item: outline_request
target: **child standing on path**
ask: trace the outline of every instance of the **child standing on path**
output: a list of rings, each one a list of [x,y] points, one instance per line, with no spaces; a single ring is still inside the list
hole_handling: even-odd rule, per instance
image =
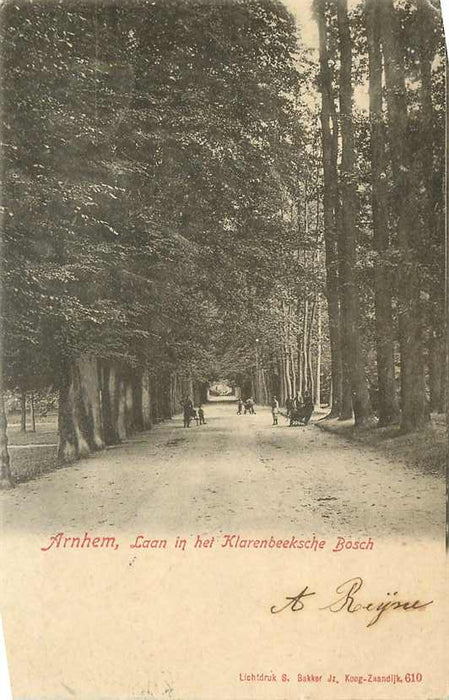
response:
[[[276,396],[273,396],[272,405],[272,409],[273,425],[278,425],[278,418],[280,411],[279,403]]]

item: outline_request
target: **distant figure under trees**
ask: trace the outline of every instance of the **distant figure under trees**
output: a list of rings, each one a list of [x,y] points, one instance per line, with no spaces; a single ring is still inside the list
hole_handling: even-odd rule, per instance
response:
[[[245,401],[244,408],[244,414],[250,413],[251,415],[255,415],[255,403],[252,397],[250,397]]]
[[[280,409],[279,402],[276,396],[273,396],[272,404],[271,409],[273,421],[273,425],[278,425],[278,418],[280,413]]]
[[[289,425],[292,426],[296,423],[299,424],[307,425],[312,415],[314,409],[314,405],[312,396],[309,391],[305,391],[303,396],[303,400],[300,405],[296,407],[291,411],[290,416],[290,421]]]
[[[193,416],[194,410],[193,403],[190,397],[186,397],[184,401],[181,404],[183,408],[183,418],[184,428],[189,428],[191,420]]]

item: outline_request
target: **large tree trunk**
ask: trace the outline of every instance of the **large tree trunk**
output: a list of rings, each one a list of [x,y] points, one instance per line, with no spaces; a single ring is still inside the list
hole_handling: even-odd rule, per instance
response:
[[[23,390],[21,390],[20,395],[21,415],[20,428],[20,432],[26,432],[27,428],[26,415],[26,392]]]
[[[406,432],[417,429],[428,421],[429,415],[426,408],[422,343],[422,313],[420,299],[421,284],[418,261],[416,253],[417,241],[415,200],[416,194],[413,184],[413,168],[408,145],[409,140],[404,61],[402,54],[400,28],[392,0],[383,0],[380,4],[381,24],[381,39],[384,58],[387,94],[389,142],[394,180],[395,198],[398,219],[397,230],[397,243],[400,253],[398,305],[399,333],[401,357],[401,429]]]
[[[117,386],[118,408],[117,417],[117,430],[119,438],[119,441],[123,441],[127,438],[128,432],[127,427],[127,403],[128,399],[127,392],[127,387],[125,379],[120,371],[117,374],[118,381]]]
[[[444,392],[445,370],[445,347],[444,338],[437,335],[433,327],[430,329],[429,348],[429,380],[430,402],[430,410],[433,412],[442,413],[444,410]]]
[[[301,339],[298,351],[298,359],[299,371],[298,375],[299,379],[297,389],[295,396],[302,397],[304,389],[303,378],[303,362],[302,343]]]
[[[102,449],[104,445],[100,398],[100,390],[97,361],[93,358],[83,357],[78,360],[66,362],[65,369],[60,388],[58,426],[59,434],[58,459],[63,462],[69,462],[86,455],[93,451]]]
[[[270,401],[269,391],[268,391],[265,373],[265,369],[262,369],[262,375],[261,373],[262,379],[263,391],[264,399],[264,403],[267,405]]]
[[[302,340],[303,357],[302,361],[303,373],[303,391],[309,391],[308,359],[308,320],[309,304],[308,299],[305,299],[304,305],[303,324],[302,334],[303,342]]]
[[[259,342],[258,339],[255,343],[255,358],[254,381],[254,388],[253,397],[256,404],[262,404],[263,400],[261,394],[260,362]]]
[[[347,255],[346,251],[345,230],[342,218],[342,206],[338,199],[336,213],[338,245],[337,245],[339,265],[339,283],[340,305],[340,327],[342,370],[342,396],[339,420],[347,420],[353,418],[353,407],[351,377],[352,369],[352,350],[350,344],[350,327],[348,330],[348,315],[346,305],[346,299],[348,295],[348,290],[346,287],[346,278],[348,265],[346,259]]]
[[[449,218],[446,213],[445,221],[446,251],[445,267],[446,271],[445,298],[445,378],[444,389],[446,418],[447,446],[449,450],[449,243]],[[446,144],[449,144],[449,109],[446,108],[445,122]],[[449,177],[445,177],[445,195],[446,207],[449,200]],[[445,160],[445,172],[449,173],[449,149],[446,147]],[[446,61],[445,71],[446,85],[449,86],[449,62]]]
[[[295,355],[292,342],[289,349],[290,355],[290,361],[292,373],[292,392],[291,397],[295,397],[297,390],[297,373],[296,368]]]
[[[143,403],[143,376],[144,372],[141,370],[133,370],[131,377],[132,405],[132,411],[131,430],[138,432],[144,430]]]
[[[102,416],[104,441],[106,445],[116,444],[120,442],[120,436],[118,430],[119,383],[116,364],[106,361],[102,361],[100,372]]]
[[[280,379],[280,390],[278,398],[281,405],[285,405],[286,398],[287,392],[287,386],[285,372],[285,364],[282,349],[279,354]]]
[[[30,393],[30,412],[31,426],[31,430],[34,434],[36,431],[35,408],[34,394],[33,390]]]
[[[290,351],[288,345],[284,343],[284,354],[283,352],[285,370],[286,390],[286,395],[285,399],[292,396],[292,386],[291,382],[290,363]]]
[[[298,333],[297,340],[297,347],[298,369],[298,376],[297,387],[295,397],[299,396],[301,397],[303,393],[303,337],[301,333]],[[298,302],[297,314],[298,316],[298,329],[300,326],[300,303]]]
[[[419,30],[419,55],[421,86],[420,92],[421,102],[421,117],[420,122],[421,140],[425,147],[420,149],[423,176],[425,188],[425,212],[426,228],[425,247],[440,251],[444,248],[444,225],[438,204],[440,196],[441,183],[435,179],[435,172],[439,173],[439,168],[435,166],[435,143],[434,139],[435,119],[432,97],[432,65],[436,51],[435,16],[425,0],[418,0],[417,23]],[[435,282],[444,276],[443,263],[437,255],[431,262],[429,290],[429,301],[430,311],[427,317],[429,331],[428,356],[430,407],[432,411],[442,412],[444,403],[444,341],[441,320],[444,314],[444,290]],[[422,244],[420,248],[421,256],[424,252]]]
[[[147,369],[145,369],[142,374],[142,427],[144,430],[148,430],[152,428],[151,411],[151,400],[150,383],[149,374]],[[172,402],[173,404],[173,397]]]
[[[351,381],[352,365],[352,351],[348,340],[350,337],[350,329],[348,332],[348,316],[346,306],[346,298],[348,295],[348,290],[346,286],[346,278],[348,265],[346,259],[347,255],[346,251],[345,230],[342,218],[342,207],[339,197],[336,202],[337,244],[339,271],[340,320],[340,341],[341,351],[342,373],[341,405],[339,419],[346,420],[353,418],[353,406]]]
[[[127,369],[124,373],[125,410],[125,421],[126,437],[138,431],[142,430],[141,395],[140,373],[136,373],[134,369]]]
[[[150,385],[151,386],[152,408],[152,421],[155,425],[160,421],[159,404],[159,395],[158,378],[152,373]],[[182,391],[182,398],[183,400],[186,392]]]
[[[447,446],[449,450],[449,242],[449,218],[446,211],[444,227],[446,245],[445,248],[445,273],[444,306],[444,321],[445,321],[442,341],[444,358],[443,365],[443,404],[446,416],[446,424]],[[445,161],[445,197],[446,207],[448,206],[449,198],[449,178],[446,173],[449,173],[449,149],[446,147],[449,142],[449,112],[448,105],[446,105],[445,118],[445,134],[446,138]],[[449,84],[449,63],[446,59],[445,73],[446,91]]]
[[[319,35],[320,74],[321,108],[323,171],[324,180],[323,205],[326,270],[326,292],[328,309],[330,349],[331,353],[332,396],[329,417],[336,417],[340,415],[342,396],[342,373],[338,276],[337,236],[335,212],[336,199],[338,132],[332,84],[332,75],[329,63],[325,10],[326,6],[326,0],[317,0],[315,6]]]
[[[0,489],[10,489],[14,486],[10,468],[10,458],[8,450],[7,425],[7,420],[4,401],[4,381],[5,377],[4,352],[4,329],[3,325],[4,311],[3,275],[3,263],[4,259],[3,252],[3,230],[2,211],[3,207],[0,207]],[[1,197],[0,204],[2,204]]]
[[[10,467],[10,459],[8,450],[7,427],[7,421],[4,403],[4,397],[2,383],[0,378],[0,490],[12,488],[14,484],[12,479]],[[0,359],[0,377],[2,372],[1,361]]]
[[[344,275],[340,285],[342,316],[342,343],[344,362],[350,362],[351,387],[355,420],[355,426],[363,427],[372,417],[359,333],[359,295],[355,276],[357,232],[356,219],[356,193],[354,181],[354,150],[352,100],[352,55],[351,40],[347,7],[347,0],[337,0],[337,13],[341,59],[340,72],[340,111],[342,146],[342,156],[340,174],[342,236],[341,237]]]
[[[374,247],[376,254],[374,273],[375,301],[375,323],[379,403],[379,425],[383,426],[399,421],[400,413],[396,392],[394,357],[394,336],[392,314],[392,283],[390,267],[387,258],[390,244],[389,237],[388,194],[386,184],[385,139],[382,103],[382,59],[380,47],[380,6],[378,0],[366,0],[366,24],[368,43],[369,67],[369,87],[371,142],[371,170]]]
[[[316,304],[316,296],[312,302],[310,306],[310,316],[308,324],[307,336],[306,341],[306,357],[307,369],[306,371],[308,379],[308,390],[313,396],[314,392],[314,379],[312,361],[312,332],[314,323]]]
[[[322,343],[322,329],[321,306],[321,299],[319,295],[317,297],[317,344],[316,367],[315,393],[314,398],[314,402],[318,408],[320,408],[321,400],[321,365]]]

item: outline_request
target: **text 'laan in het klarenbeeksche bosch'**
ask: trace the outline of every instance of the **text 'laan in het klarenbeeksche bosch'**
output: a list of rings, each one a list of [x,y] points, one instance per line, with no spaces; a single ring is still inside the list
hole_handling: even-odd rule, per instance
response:
[[[175,549],[180,551],[221,549],[230,550],[299,550],[316,552],[325,550],[335,552],[354,550],[369,551],[374,549],[375,543],[371,536],[363,539],[352,539],[338,535],[331,540],[321,539],[315,535],[304,538],[298,537],[292,535],[286,538],[271,535],[264,537],[249,537],[239,534],[228,534],[206,537],[199,534],[189,537],[178,536],[171,538],[152,537],[146,534],[138,534],[129,541],[125,542],[113,535],[96,535],[86,532],[82,535],[73,535],[61,532],[50,536],[40,549],[45,552],[56,550],[67,550],[108,549],[114,551],[123,546],[135,550],[141,549],[147,550]]]

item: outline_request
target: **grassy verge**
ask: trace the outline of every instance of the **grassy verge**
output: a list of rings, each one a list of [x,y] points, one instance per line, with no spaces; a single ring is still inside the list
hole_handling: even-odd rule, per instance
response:
[[[38,447],[19,449],[10,449],[10,455],[11,471],[13,478],[16,483],[24,482],[50,471],[54,470],[58,467],[57,456],[57,447]]]
[[[23,482],[57,468],[57,416],[50,416],[37,422],[36,427],[36,432],[20,432],[20,426],[17,422],[8,424],[8,441],[12,476],[17,483]]]
[[[390,426],[383,428],[376,427],[364,430],[355,429],[352,421],[338,421],[337,419],[319,420],[314,424],[324,430],[336,434],[361,446],[383,453],[388,460],[402,462],[411,468],[418,469],[424,473],[442,477],[445,473],[448,457],[448,440],[444,421],[438,416],[434,416],[429,426],[424,429],[412,434],[401,434],[397,426]]]

